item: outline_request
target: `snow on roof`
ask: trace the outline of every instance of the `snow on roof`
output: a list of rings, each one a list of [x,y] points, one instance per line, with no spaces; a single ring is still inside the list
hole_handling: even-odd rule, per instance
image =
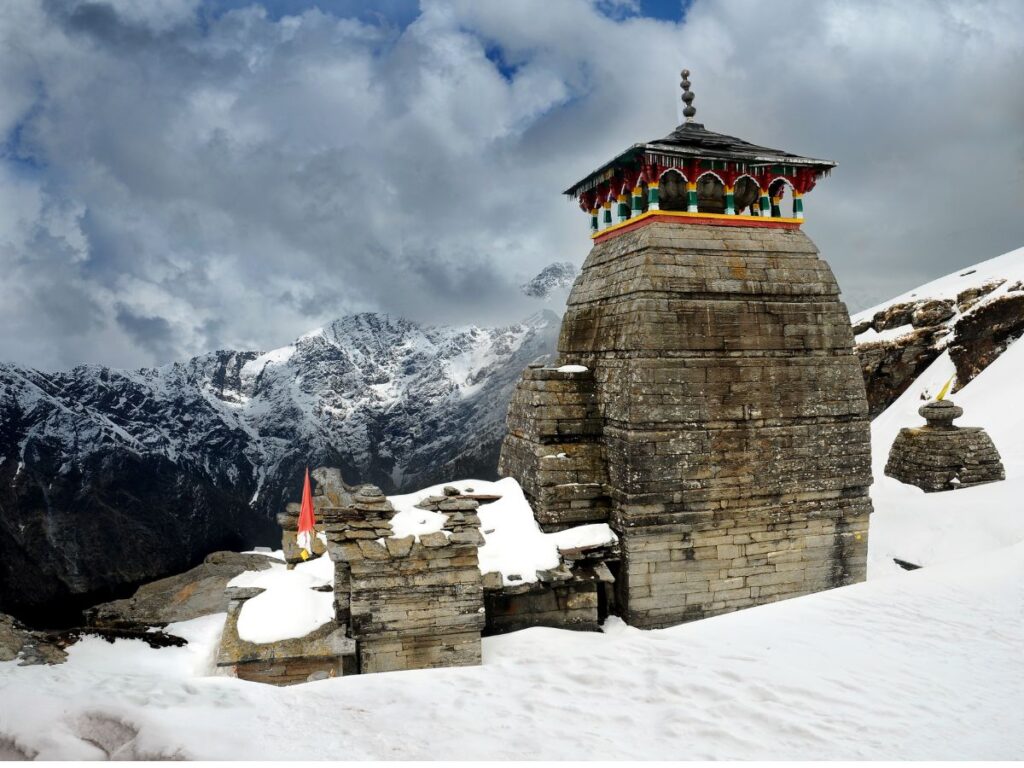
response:
[[[315,587],[333,585],[334,569],[332,561],[326,555],[308,562],[297,564],[293,570],[288,570],[284,564],[275,564],[263,571],[246,571],[230,581],[228,587],[263,588],[263,592],[243,603],[237,622],[239,638],[254,643],[266,643],[304,636],[334,619],[333,592],[314,591]]]
[[[442,529],[445,515],[417,509],[414,505],[428,496],[441,495],[445,486],[454,486],[464,493],[499,495],[500,500],[479,506],[477,510],[485,543],[478,551],[480,573],[500,572],[506,585],[537,582],[537,571],[555,568],[561,563],[558,548],[597,546],[616,542],[617,538],[607,524],[586,525],[551,534],[544,533],[534,519],[533,512],[518,483],[512,477],[496,481],[464,480],[436,485],[414,493],[388,497],[398,512],[391,522],[396,535],[420,535]]]

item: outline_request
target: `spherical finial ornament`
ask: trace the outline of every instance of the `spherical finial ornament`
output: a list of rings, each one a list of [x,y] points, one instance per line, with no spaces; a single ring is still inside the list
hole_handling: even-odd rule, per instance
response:
[[[683,112],[686,122],[691,122],[696,114],[696,110],[692,105],[694,98],[694,93],[689,90],[691,84],[689,79],[690,71],[684,68],[681,72],[681,81],[680,85],[683,90],[682,99],[685,105]]]

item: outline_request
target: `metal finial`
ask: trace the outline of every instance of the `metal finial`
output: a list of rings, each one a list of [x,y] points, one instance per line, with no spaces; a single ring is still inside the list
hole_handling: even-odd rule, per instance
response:
[[[689,90],[691,84],[689,79],[690,71],[684,68],[681,72],[681,81],[680,85],[683,90],[682,99],[685,105],[683,112],[686,122],[692,122],[696,112],[696,108],[691,105],[694,99],[694,93]]]

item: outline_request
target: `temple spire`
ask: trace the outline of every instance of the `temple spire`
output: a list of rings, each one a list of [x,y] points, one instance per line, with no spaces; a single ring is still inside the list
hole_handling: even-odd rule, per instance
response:
[[[696,112],[696,108],[691,105],[694,99],[694,94],[690,89],[691,84],[689,79],[690,71],[684,68],[681,72],[681,81],[680,86],[684,90],[681,98],[685,105],[683,110],[683,114],[687,123],[692,122]]]

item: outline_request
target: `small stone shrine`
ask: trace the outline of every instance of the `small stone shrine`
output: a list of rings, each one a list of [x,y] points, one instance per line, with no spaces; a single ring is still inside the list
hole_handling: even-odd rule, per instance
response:
[[[1005,474],[999,453],[988,434],[981,427],[958,427],[952,423],[963,414],[963,409],[946,399],[924,404],[918,412],[927,422],[921,427],[901,429],[892,446],[885,469],[885,474],[902,482],[916,486],[927,492],[946,491],[1005,479]]]
[[[802,229],[805,196],[836,164],[756,145],[708,130],[696,121],[687,70],[682,81],[685,122],[663,139],[633,145],[565,191],[589,216],[593,247],[571,292],[561,328],[557,365],[527,369],[511,402],[498,471],[519,481],[545,530],[606,520],[621,540],[621,558],[615,578],[615,610],[634,627],[662,627],[865,579],[871,475],[866,393],[847,312],[832,272]],[[792,215],[782,216],[784,196],[792,198]]]
[[[478,567],[477,548],[483,542],[476,513],[477,499],[443,498],[433,506],[447,515],[442,531],[395,539],[390,522],[395,510],[375,485],[347,486],[336,468],[318,468],[311,473],[315,483],[313,500],[318,529],[326,535],[326,550],[334,565],[333,620],[307,636],[269,643],[246,642],[238,636],[238,617],[245,603],[263,590],[228,586],[229,610],[216,664],[232,669],[239,678],[281,686],[341,675],[447,666],[475,665],[481,662],[481,632],[485,624],[482,576]],[[283,542],[289,567],[295,564],[287,554],[289,541],[294,545],[295,529],[283,527]]]

